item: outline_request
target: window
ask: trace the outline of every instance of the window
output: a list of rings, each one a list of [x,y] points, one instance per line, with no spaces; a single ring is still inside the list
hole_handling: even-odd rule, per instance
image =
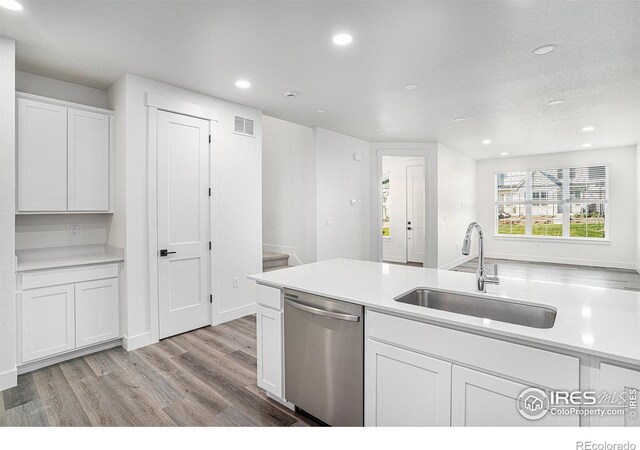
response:
[[[603,239],[607,237],[608,170],[606,166],[585,167],[500,173],[496,174],[496,233],[500,235],[512,235],[545,237],[584,238]]]
[[[382,184],[382,219],[383,217],[382,231],[383,237],[390,238],[390,228],[389,205],[389,201],[390,173],[386,171],[383,175]]]

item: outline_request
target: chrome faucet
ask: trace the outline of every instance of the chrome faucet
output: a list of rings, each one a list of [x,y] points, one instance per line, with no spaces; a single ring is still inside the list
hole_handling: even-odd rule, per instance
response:
[[[484,261],[483,234],[482,228],[478,222],[472,222],[467,228],[462,248],[462,255],[469,255],[471,244],[471,235],[474,229],[477,229],[478,233],[479,244],[478,267],[476,272],[477,278],[477,292],[486,292],[486,283],[493,284],[499,284],[498,271],[498,267],[495,263],[493,270],[493,274],[489,275],[485,274]]]

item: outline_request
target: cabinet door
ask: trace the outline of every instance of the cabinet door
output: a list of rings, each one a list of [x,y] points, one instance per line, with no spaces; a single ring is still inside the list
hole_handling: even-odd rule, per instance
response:
[[[76,342],[77,348],[120,337],[119,323],[118,279],[106,279],[75,284],[75,296]]]
[[[595,415],[591,417],[591,425],[596,426],[633,426],[635,427],[640,426],[640,420],[638,417],[638,398],[640,390],[640,372],[633,370],[612,365],[605,363],[599,363],[599,372],[596,377],[598,382],[594,389],[598,396],[605,393],[613,398],[617,406],[624,406],[624,414],[616,415],[608,415],[600,417]],[[624,397],[624,405],[617,405],[620,400]],[[611,406],[610,402],[599,405],[603,407]]]
[[[518,398],[522,391],[528,388],[529,386],[473,370],[460,367],[454,365],[452,372],[452,401],[451,420],[453,426],[579,426],[579,416],[554,416],[549,413],[539,420],[528,420],[521,415],[517,407]]]
[[[67,108],[25,99],[18,99],[17,161],[18,169],[17,175],[18,205],[18,211],[67,211]]]
[[[365,426],[450,426],[450,416],[451,364],[417,353],[368,339],[365,350]]]
[[[68,210],[73,211],[107,211],[109,207],[110,139],[110,120],[108,115],[72,109],[68,109]]]
[[[257,320],[257,385],[263,389],[280,398],[283,398],[283,334],[282,323],[283,312],[274,310],[258,305],[256,314]]]
[[[22,347],[22,361],[26,362],[70,350],[75,349],[74,296],[74,285],[57,286],[27,290],[23,291],[21,303]]]

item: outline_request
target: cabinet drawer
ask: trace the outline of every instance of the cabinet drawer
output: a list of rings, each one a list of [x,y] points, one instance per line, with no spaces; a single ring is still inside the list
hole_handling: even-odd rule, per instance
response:
[[[22,273],[22,289],[25,290],[47,286],[52,286],[101,279],[118,277],[118,263],[113,264],[105,264],[89,266],[75,267],[47,270],[28,272]]]
[[[367,310],[366,321],[366,333],[368,337],[413,349],[456,363],[496,373],[536,385],[557,389],[578,389],[580,364],[579,358],[465,332]]]
[[[259,284],[256,284],[256,300],[257,304],[265,306],[274,309],[278,310],[282,310],[283,307],[282,302],[282,293],[281,289],[267,286]]]

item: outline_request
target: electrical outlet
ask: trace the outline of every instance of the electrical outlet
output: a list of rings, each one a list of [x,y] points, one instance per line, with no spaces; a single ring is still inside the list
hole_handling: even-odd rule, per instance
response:
[[[79,229],[79,225],[71,225],[70,228],[70,233],[71,237],[79,237],[80,230]]]
[[[239,278],[235,277],[233,279],[233,288],[238,288],[239,286]]]

